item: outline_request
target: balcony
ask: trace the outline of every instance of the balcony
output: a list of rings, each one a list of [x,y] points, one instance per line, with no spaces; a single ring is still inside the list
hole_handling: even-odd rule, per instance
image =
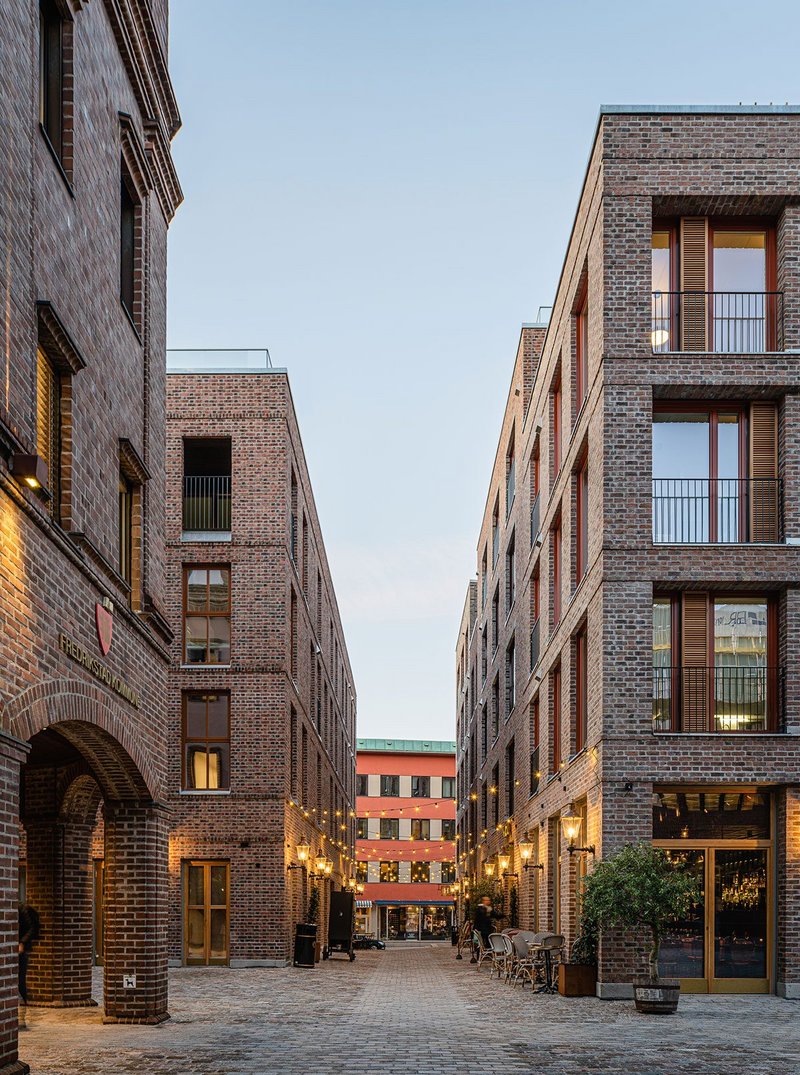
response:
[[[728,544],[751,543],[775,543],[783,541],[782,496],[781,479],[695,478],[660,478],[652,480],[652,518],[654,543],[689,544],[723,543]]]
[[[653,353],[692,352],[735,354],[759,354],[783,350],[783,292],[722,292],[688,291],[669,292],[657,291],[652,293],[651,341]]]
[[[657,732],[742,733],[783,731],[784,668],[759,665],[733,667],[724,666],[702,667],[665,666],[653,668],[652,695],[653,730]]]
[[[183,480],[183,501],[182,528],[185,536],[189,534],[217,535],[231,532],[231,475],[186,475]]]

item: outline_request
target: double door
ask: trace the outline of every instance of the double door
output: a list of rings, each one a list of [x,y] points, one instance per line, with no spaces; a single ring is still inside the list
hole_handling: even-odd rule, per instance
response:
[[[742,843],[738,846],[693,843],[689,846],[671,841],[665,847],[668,855],[684,864],[700,880],[701,898],[683,919],[673,925],[661,942],[660,975],[680,979],[684,991],[708,993],[767,993],[771,990],[773,959],[772,932],[773,924],[772,847]]]
[[[229,961],[229,863],[224,861],[189,861],[184,864],[185,905],[184,910],[184,941],[185,961],[187,965],[226,965]]]

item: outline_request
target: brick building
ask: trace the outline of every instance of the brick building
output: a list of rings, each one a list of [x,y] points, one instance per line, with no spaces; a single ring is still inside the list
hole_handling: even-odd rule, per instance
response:
[[[358,930],[391,940],[442,939],[449,937],[453,919],[454,905],[448,889],[455,881],[455,743],[440,741],[359,739],[357,746],[357,877],[365,887],[359,898]]]
[[[457,645],[460,876],[477,878],[499,853],[511,853],[511,865],[498,884],[518,883],[522,924],[576,936],[580,883],[595,861],[631,841],[652,840],[697,871],[703,902],[663,943],[661,972],[682,978],[685,990],[800,993],[800,946],[795,925],[800,909],[800,699],[795,653],[800,636],[800,451],[800,161],[800,108],[771,107],[602,109],[549,323],[523,326],[477,546],[477,578],[469,583]],[[600,947],[599,995],[626,996],[638,955],[624,939],[610,938]]]
[[[352,875],[355,789],[355,688],[286,371],[270,367],[268,352],[170,352],[167,385],[167,608],[174,635],[169,690],[171,720],[168,759],[171,816],[169,948],[174,963],[229,963],[235,966],[285,964],[295,923],[305,918],[312,883],[320,888],[320,938],[325,939],[329,892]],[[297,870],[297,845],[310,846],[309,865]],[[319,853],[332,864],[327,875],[313,864]]]
[[[5,115],[0,130],[2,209],[0,216],[0,285],[2,289],[0,408],[0,764],[2,832],[0,887],[0,1072],[28,1071],[17,1058],[17,904],[18,886],[40,913],[42,933],[31,957],[28,979],[31,1003],[62,1006],[90,1004],[93,942],[91,834],[99,815],[98,840],[105,852],[105,917],[96,924],[105,937],[105,1020],[156,1023],[167,1017],[166,884],[167,868],[165,694],[170,634],[162,612],[166,231],[182,194],[170,158],[170,141],[180,123],[166,65],[168,4],[43,2],[6,5],[0,36],[0,82]]]

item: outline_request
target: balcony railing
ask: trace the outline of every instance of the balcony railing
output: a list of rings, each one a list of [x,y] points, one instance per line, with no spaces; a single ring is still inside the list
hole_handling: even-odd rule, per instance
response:
[[[780,542],[783,538],[782,515],[782,491],[780,479],[660,478],[652,480],[652,507],[653,541],[657,543],[741,543]]]
[[[677,291],[679,292],[652,292],[652,312],[651,339],[653,352],[660,353],[683,351],[752,354],[783,350],[783,292],[729,292]]]
[[[783,731],[784,669],[753,664],[749,666],[683,667],[653,667],[652,702],[653,729],[658,732],[714,732],[729,733]]]
[[[231,527],[231,475],[200,476],[188,475],[183,478],[183,530],[194,532],[229,532]]]

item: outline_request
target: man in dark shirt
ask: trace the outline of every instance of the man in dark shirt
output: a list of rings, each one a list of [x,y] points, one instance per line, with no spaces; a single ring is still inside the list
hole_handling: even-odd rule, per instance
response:
[[[19,968],[18,975],[19,991],[22,1002],[22,1010],[20,1018],[20,1024],[23,1028],[26,1024],[25,1011],[28,1002],[26,978],[30,952],[34,943],[39,937],[40,926],[38,912],[29,904],[24,902],[19,905]]]
[[[494,914],[489,896],[483,896],[477,906],[474,918],[474,927],[481,937],[484,948],[489,948],[489,936],[494,930],[493,924]]]

